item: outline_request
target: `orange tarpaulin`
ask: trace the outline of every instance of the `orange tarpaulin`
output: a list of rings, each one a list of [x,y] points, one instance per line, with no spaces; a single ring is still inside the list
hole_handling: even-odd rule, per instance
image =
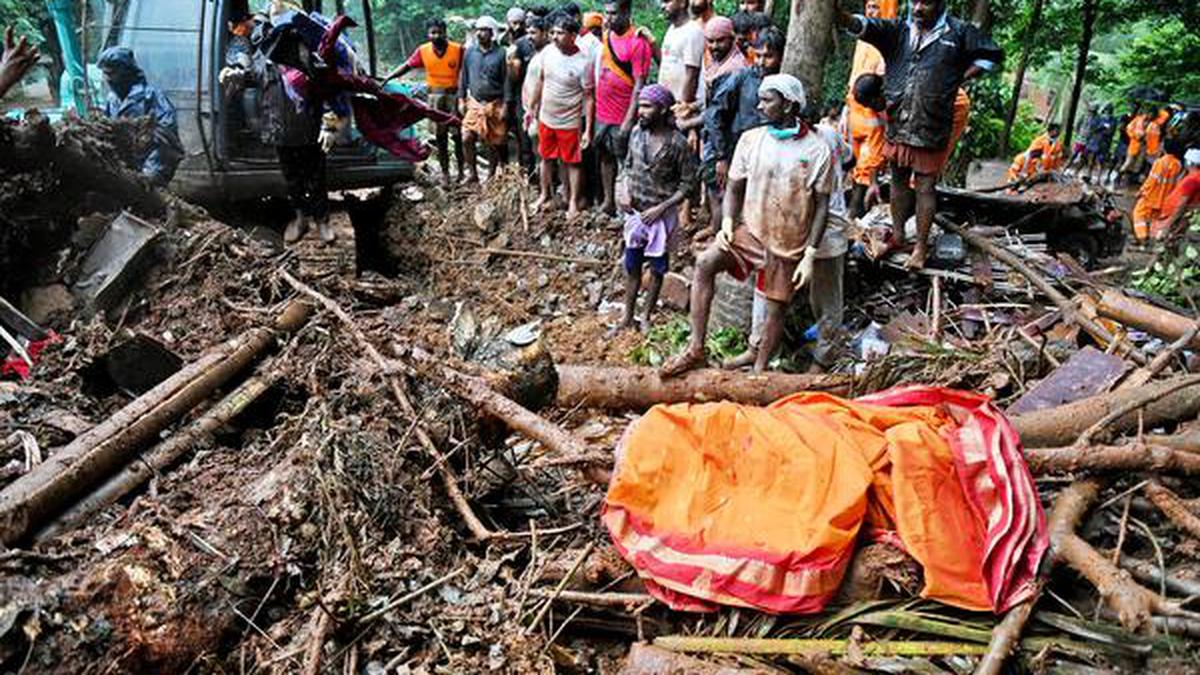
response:
[[[836,593],[860,537],[875,537],[899,544],[924,567],[924,596],[967,609],[1002,611],[1030,595],[1037,565],[1048,544],[1045,520],[1015,432],[984,397],[932,388],[907,388],[853,401],[822,394],[798,394],[764,408],[723,403],[658,406],[631,426],[622,442],[603,517],[618,550],[638,571],[650,592],[677,609],[708,610],[722,603],[780,613],[819,612]]]

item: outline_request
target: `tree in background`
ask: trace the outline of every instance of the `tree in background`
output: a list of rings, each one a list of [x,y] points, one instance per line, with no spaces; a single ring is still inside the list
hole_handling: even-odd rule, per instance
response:
[[[834,5],[833,1],[815,2],[804,0],[792,0],[790,18],[787,28],[787,45],[783,59],[782,72],[794,75],[803,83],[807,97],[810,102],[822,101],[822,91],[826,61],[834,45]]]

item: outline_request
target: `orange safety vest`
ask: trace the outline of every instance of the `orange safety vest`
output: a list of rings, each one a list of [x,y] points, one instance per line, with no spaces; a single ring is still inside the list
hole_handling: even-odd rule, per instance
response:
[[[449,42],[444,55],[438,56],[431,42],[427,42],[420,47],[420,53],[425,74],[426,84],[433,89],[457,89],[463,53],[462,44],[455,42]]]
[[[1169,119],[1169,115],[1163,110],[1153,121],[1149,121],[1146,126],[1146,151],[1148,156],[1156,156],[1160,154],[1162,150],[1162,142],[1163,128]]]
[[[1148,223],[1165,215],[1161,210],[1166,198],[1180,181],[1184,174],[1182,163],[1174,156],[1167,154],[1155,161],[1147,177],[1140,188],[1132,216],[1135,223]]]
[[[1126,132],[1129,138],[1129,142],[1127,156],[1136,156],[1142,152],[1142,145],[1146,130],[1147,116],[1144,114],[1137,114],[1129,123],[1126,128]]]
[[[1052,144],[1048,134],[1044,133],[1036,138],[1029,147],[1029,151],[1036,149],[1042,149],[1042,158],[1040,162],[1040,171],[1047,172],[1056,170],[1061,166],[1063,158],[1063,150],[1061,137]]]

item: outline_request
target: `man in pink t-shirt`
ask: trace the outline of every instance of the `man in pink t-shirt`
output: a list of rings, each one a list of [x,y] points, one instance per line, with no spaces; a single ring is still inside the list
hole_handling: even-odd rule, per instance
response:
[[[593,146],[599,148],[604,196],[602,210],[610,215],[616,214],[614,190],[617,168],[624,156],[629,134],[637,118],[637,96],[650,72],[652,57],[652,48],[649,42],[638,35],[631,22],[631,0],[610,0],[605,2],[606,28],[600,53],[596,94],[596,126]]]

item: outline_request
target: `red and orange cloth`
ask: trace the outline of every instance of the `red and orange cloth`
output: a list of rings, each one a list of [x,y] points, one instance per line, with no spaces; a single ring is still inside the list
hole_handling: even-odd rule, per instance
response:
[[[1037,567],[1049,543],[1046,521],[1015,430],[984,396],[930,387],[906,387],[851,401],[824,394],[795,394],[764,408],[724,403],[657,406],[630,427],[621,443],[602,518],[620,554],[636,568],[650,593],[676,609],[706,611],[727,604],[776,613],[820,612],[836,594],[859,540],[874,539],[898,543],[925,568],[923,596],[963,608],[1001,612],[1032,596]]]

